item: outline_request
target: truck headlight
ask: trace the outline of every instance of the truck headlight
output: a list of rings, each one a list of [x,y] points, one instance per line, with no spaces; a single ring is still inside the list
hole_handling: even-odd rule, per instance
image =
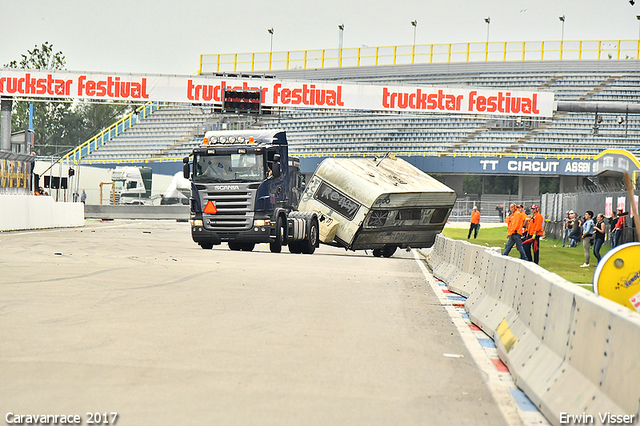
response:
[[[194,220],[191,220],[191,224],[192,226],[201,227],[203,226],[203,221],[198,219]]]
[[[254,220],[254,226],[259,227],[266,226],[270,226],[270,220]]]

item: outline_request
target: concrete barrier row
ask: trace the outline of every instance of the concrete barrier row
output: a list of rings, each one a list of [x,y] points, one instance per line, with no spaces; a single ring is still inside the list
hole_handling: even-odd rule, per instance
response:
[[[51,197],[45,196],[19,195],[0,195],[0,231],[5,231],[52,228],[65,227],[76,227],[84,225],[84,212],[82,203],[76,203],[56,202]]]
[[[188,205],[162,205],[158,206],[136,205],[92,205],[86,204],[84,212],[86,218],[107,219],[128,219],[181,220],[187,221],[190,216]]]
[[[51,196],[13,195],[0,195],[0,231],[5,231],[84,226],[84,218],[109,219],[162,219],[188,221],[189,217],[189,205],[135,206],[125,205],[121,206],[103,205],[87,205],[80,203],[56,202]]]
[[[440,233],[427,260],[435,276],[444,281],[450,290],[468,297],[465,306],[471,320],[494,339],[500,358],[509,368],[515,382],[547,418],[552,424],[567,424],[570,419],[581,419],[593,424],[607,424],[607,415],[628,417],[615,417],[611,423],[638,423],[640,407],[640,315],[620,305],[591,293],[532,263],[501,255],[499,251],[447,238]]]

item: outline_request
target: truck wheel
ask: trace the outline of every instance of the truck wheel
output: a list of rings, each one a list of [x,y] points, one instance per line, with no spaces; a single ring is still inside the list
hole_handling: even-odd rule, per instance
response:
[[[199,243],[199,244],[203,250],[204,249],[209,250],[213,248],[213,243],[203,242]]]
[[[306,239],[301,242],[302,246],[302,253],[307,254],[313,254],[315,251],[318,239],[318,223],[314,218],[311,223]]]
[[[383,253],[383,250],[381,249],[374,249],[373,252],[373,256],[376,257],[382,257]]]
[[[237,242],[229,242],[228,245],[230,250],[235,251],[240,251],[242,248],[242,244]]]
[[[274,242],[270,242],[270,251],[273,253],[280,253],[282,248],[284,232],[283,225],[282,217],[278,217],[276,224],[276,239]]]
[[[397,246],[385,246],[382,250],[382,255],[387,258],[391,257],[395,252],[397,248]]]
[[[245,243],[241,244],[241,250],[244,251],[253,251],[253,250],[255,247],[255,243]]]
[[[303,250],[300,243],[302,242],[298,241],[293,241],[288,244],[288,245],[290,253],[294,254],[298,254],[302,253],[302,249]]]

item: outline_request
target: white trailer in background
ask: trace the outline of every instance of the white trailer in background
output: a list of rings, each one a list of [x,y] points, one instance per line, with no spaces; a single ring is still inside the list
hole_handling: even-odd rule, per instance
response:
[[[456,200],[456,192],[402,159],[387,156],[382,158],[327,158],[320,164],[304,190],[298,210],[318,213],[320,224],[320,242],[343,247],[349,250],[373,249],[374,256],[390,257],[399,248],[410,248],[431,247],[444,226]]]
[[[189,198],[191,194],[191,184],[189,180],[184,178],[183,172],[177,172],[174,176],[168,187],[162,195],[161,193],[161,205],[169,205],[176,204],[189,205]]]
[[[126,166],[124,167],[118,167],[111,172],[111,179],[114,184],[115,198],[115,204],[132,205],[151,205],[151,201],[152,169],[147,167]]]

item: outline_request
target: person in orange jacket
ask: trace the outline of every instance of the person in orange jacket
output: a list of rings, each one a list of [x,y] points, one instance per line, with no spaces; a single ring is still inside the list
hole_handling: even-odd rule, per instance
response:
[[[529,260],[522,244],[522,235],[525,215],[517,210],[516,206],[513,202],[510,206],[511,213],[505,220],[508,226],[508,238],[503,255],[507,256],[514,245],[515,245],[523,260]]]
[[[473,205],[473,210],[471,214],[471,224],[469,229],[468,238],[469,239],[473,230],[474,232],[474,239],[477,238],[479,227],[480,229],[480,213],[475,205],[474,207]]]
[[[528,239],[522,243],[529,260],[533,260],[537,265],[539,262],[539,242],[540,238],[543,234],[543,218],[539,211],[539,207],[536,205],[532,205],[532,216],[529,220],[527,230],[528,228]],[[533,257],[531,252],[533,247]]]

